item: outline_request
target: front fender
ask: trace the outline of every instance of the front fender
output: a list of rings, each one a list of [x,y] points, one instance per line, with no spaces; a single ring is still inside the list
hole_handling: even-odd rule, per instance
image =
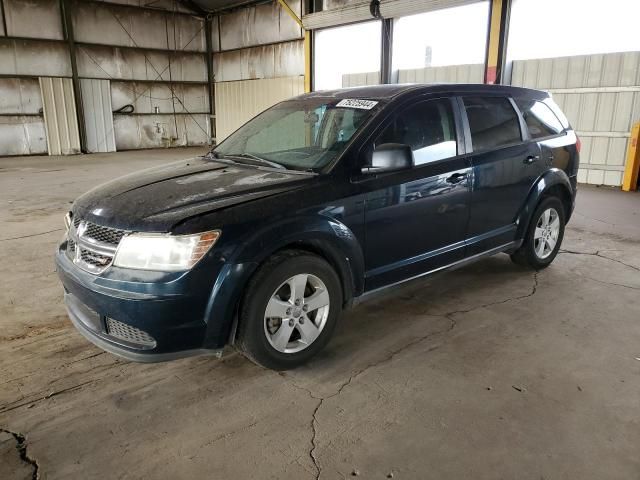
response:
[[[552,168],[544,173],[536,182],[530,191],[526,201],[521,211],[517,220],[517,234],[516,238],[520,239],[524,237],[532,216],[538,204],[543,196],[549,192],[549,190],[555,187],[559,187],[565,190],[572,202],[574,201],[575,193],[568,175],[562,170],[557,168]]]
[[[355,234],[337,218],[321,215],[286,218],[260,226],[244,236],[233,253],[227,259],[217,278],[211,294],[206,313],[207,321],[207,348],[220,348],[230,336],[239,302],[250,278],[259,266],[275,252],[284,248],[307,248],[322,254],[336,269],[343,285],[343,296],[347,304],[352,298],[361,294],[363,290],[364,268],[364,259],[362,250]]]

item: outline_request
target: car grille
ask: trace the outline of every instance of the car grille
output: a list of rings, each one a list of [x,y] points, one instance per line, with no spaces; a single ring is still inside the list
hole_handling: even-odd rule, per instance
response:
[[[67,256],[71,260],[82,269],[91,273],[98,274],[105,270],[112,262],[117,248],[121,239],[128,233],[127,231],[99,225],[85,221],[79,218],[74,218],[68,233],[66,252]]]
[[[106,319],[106,330],[108,335],[140,346],[144,348],[152,348],[156,346],[156,340],[147,333],[135,327],[108,317]]]

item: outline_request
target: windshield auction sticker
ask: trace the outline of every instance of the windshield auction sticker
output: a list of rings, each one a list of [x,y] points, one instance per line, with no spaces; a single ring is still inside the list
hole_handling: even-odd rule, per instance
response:
[[[377,101],[358,99],[344,99],[337,103],[336,107],[351,108],[359,109],[368,110],[372,109],[378,103]]]

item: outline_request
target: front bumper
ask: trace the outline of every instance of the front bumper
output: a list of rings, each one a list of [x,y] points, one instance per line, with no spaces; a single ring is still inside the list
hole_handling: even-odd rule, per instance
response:
[[[208,295],[189,294],[190,285],[186,285],[181,292],[180,283],[189,283],[183,278],[170,278],[168,282],[150,282],[137,278],[116,280],[101,277],[80,270],[67,258],[63,251],[58,251],[56,258],[57,272],[64,286],[67,312],[74,325],[83,336],[102,349],[129,360],[141,362],[153,362],[170,360],[187,356],[206,353],[219,355],[222,350],[206,348],[207,325],[205,318]]]

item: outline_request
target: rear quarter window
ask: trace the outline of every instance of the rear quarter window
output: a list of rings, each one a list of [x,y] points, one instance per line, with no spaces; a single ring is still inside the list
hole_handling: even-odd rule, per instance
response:
[[[518,116],[510,101],[504,97],[465,97],[463,100],[469,124],[473,151],[479,151],[492,149],[507,145],[521,142],[522,138]]]
[[[516,103],[521,111],[528,128],[531,138],[535,139],[561,134],[564,130],[563,125],[551,108],[543,102],[531,99],[516,99]]]

